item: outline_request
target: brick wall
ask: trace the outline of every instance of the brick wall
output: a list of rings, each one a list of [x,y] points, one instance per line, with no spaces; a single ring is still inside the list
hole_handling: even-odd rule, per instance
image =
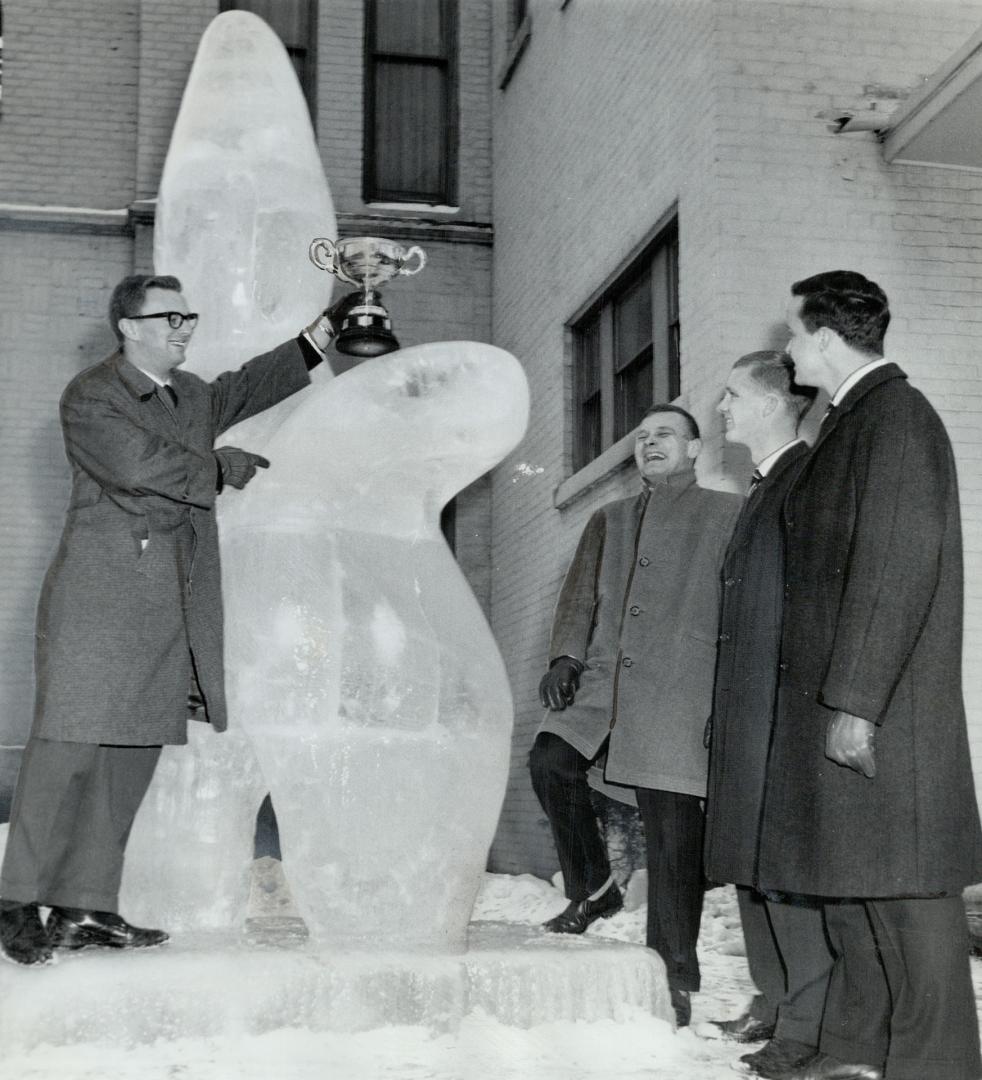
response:
[[[525,760],[540,714],[535,689],[544,665],[554,597],[579,532],[594,507],[633,490],[633,469],[620,469],[562,509],[553,508],[553,489],[569,476],[568,355],[562,326],[676,199],[679,205],[683,403],[693,410],[709,437],[699,476],[713,487],[719,470],[746,471],[746,455],[723,454],[713,407],[732,360],[747,350],[784,345],[783,308],[791,280],[840,265],[859,269],[884,284],[896,313],[887,348],[942,412],[956,445],[964,508],[967,565],[966,695],[976,767],[982,766],[982,566],[982,510],[978,282],[982,176],[936,169],[886,166],[873,135],[834,136],[818,113],[832,109],[891,108],[972,35],[982,15],[982,4],[919,0],[671,2],[575,0],[567,5],[533,1],[531,38],[495,104],[495,341],[524,360],[532,383],[533,411],[528,438],[493,479],[493,626],[511,675],[517,709],[512,778],[493,852],[495,868],[549,873],[557,867],[548,830],[528,781]],[[496,69],[500,71],[506,48],[503,11],[496,24]],[[522,460],[545,470],[529,477],[513,472]]]
[[[127,0],[4,0],[3,112],[0,139],[0,201],[106,208],[124,207],[131,197],[136,158],[137,5]]]

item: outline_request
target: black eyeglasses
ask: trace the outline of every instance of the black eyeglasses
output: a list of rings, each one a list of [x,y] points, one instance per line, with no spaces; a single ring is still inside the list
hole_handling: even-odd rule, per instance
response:
[[[179,329],[186,321],[193,329],[199,317],[197,313],[189,313],[185,314],[177,311],[168,311],[157,313],[134,316],[128,316],[133,320],[142,320],[164,318],[168,320],[169,326],[173,329]]]

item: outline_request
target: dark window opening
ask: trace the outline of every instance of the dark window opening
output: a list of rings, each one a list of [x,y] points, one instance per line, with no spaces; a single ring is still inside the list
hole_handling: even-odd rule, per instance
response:
[[[648,408],[658,401],[670,401],[680,394],[680,336],[678,306],[678,222],[674,217],[612,281],[571,325],[573,348],[573,472],[582,468],[638,426]]]
[[[456,199],[457,108],[456,103],[456,0],[366,0],[364,199],[368,202],[385,201],[451,205]]]

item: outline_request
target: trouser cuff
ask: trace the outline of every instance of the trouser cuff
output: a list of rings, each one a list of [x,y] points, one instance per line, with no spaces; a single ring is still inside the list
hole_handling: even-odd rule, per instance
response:
[[[823,1052],[850,1064],[863,1064],[883,1070],[886,1050],[883,1046],[879,1047],[851,1042],[823,1032],[819,1044],[819,1049]]]
[[[118,903],[118,895],[86,891],[81,892],[75,891],[55,891],[44,895],[38,902],[43,906],[71,908],[90,911],[117,913]]]

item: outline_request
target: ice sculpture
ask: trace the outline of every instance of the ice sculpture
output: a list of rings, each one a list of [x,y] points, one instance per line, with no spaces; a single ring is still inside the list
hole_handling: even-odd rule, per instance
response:
[[[491,632],[439,531],[439,510],[457,491],[497,463],[521,438],[529,414],[526,378],[514,357],[488,345],[453,341],[407,349],[363,364],[335,380],[321,374],[313,387],[228,434],[228,441],[262,452],[273,462],[244,492],[222,495],[219,514],[226,592],[226,653],[231,729],[221,737],[193,723],[188,748],[167,748],[130,840],[120,905],[129,918],[174,929],[236,925],[245,911],[253,823],[260,798],[270,789],[280,827],[284,865],[297,903],[314,934],[337,945],[459,950],[503,797],[509,754],[511,707],[507,679]],[[306,250],[311,238],[333,232],[333,215],[302,98],[283,48],[261,20],[239,11],[216,17],[202,40],[178,119],[163,178],[155,249],[156,269],[180,275],[193,308],[202,312],[188,367],[207,376],[297,332],[326,301],[328,277],[308,263]]]
[[[265,450],[273,465],[228,506],[222,518],[231,716],[251,733],[276,806],[285,869],[295,900],[311,930],[336,946],[460,948],[501,806],[508,770],[512,708],[506,673],[482,612],[439,531],[439,510],[452,495],[497,463],[522,438],[529,409],[525,377],[517,361],[499,348],[470,342],[446,342],[410,348],[363,364],[308,394],[272,437]]]

